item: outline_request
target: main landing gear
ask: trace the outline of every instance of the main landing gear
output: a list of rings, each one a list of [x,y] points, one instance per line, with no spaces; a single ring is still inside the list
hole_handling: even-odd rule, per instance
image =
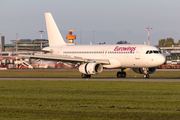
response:
[[[121,69],[121,73],[119,70],[117,73],[117,78],[126,78],[126,72],[122,71],[125,69]]]
[[[85,74],[82,73],[81,76],[83,78],[91,78],[91,75]]]

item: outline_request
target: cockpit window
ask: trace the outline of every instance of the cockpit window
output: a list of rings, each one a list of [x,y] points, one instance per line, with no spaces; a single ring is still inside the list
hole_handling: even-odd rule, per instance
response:
[[[145,53],[148,54],[153,54],[151,53],[157,54],[162,53],[160,51],[156,50],[149,50]]]
[[[149,53],[149,49],[146,53],[147,55]]]
[[[154,50],[153,53],[159,53],[159,52]]]

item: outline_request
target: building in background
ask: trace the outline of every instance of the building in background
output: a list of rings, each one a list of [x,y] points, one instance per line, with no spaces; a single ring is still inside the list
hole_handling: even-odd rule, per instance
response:
[[[12,41],[12,44],[5,44],[5,42],[0,42],[4,44],[1,45],[2,50],[1,48],[0,50],[1,53],[0,54],[3,56],[14,56],[18,54],[34,54],[32,53],[40,52],[41,50],[41,39],[18,39],[14,40],[10,40]],[[42,47],[45,48],[43,47],[48,47],[49,45],[48,40],[46,39],[42,39]],[[0,40],[3,41],[3,40],[4,39]]]
[[[12,44],[6,44],[5,47],[6,50],[9,51],[13,50],[13,51],[15,50],[16,52],[16,44],[17,46],[18,51],[41,51],[41,39],[18,39],[16,40],[11,40],[12,42]],[[42,47],[45,48],[43,47],[48,47],[49,45],[48,40],[46,39],[42,39]]]

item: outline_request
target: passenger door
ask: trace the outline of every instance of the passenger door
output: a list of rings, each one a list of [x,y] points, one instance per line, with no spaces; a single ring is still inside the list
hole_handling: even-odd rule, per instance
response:
[[[136,51],[135,52],[135,59],[140,59],[140,52],[142,48],[143,47],[137,47]]]

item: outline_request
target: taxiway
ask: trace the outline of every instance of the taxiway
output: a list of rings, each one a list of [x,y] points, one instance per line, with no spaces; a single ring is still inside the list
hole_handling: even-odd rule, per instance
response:
[[[43,78],[0,78],[0,80],[7,80],[18,81],[16,80],[23,81],[121,81],[136,82],[180,82],[180,78],[147,78],[149,79],[141,78],[125,78],[121,79],[115,78],[91,78],[89,79],[85,78],[86,79],[80,78],[45,78],[41,77]]]

